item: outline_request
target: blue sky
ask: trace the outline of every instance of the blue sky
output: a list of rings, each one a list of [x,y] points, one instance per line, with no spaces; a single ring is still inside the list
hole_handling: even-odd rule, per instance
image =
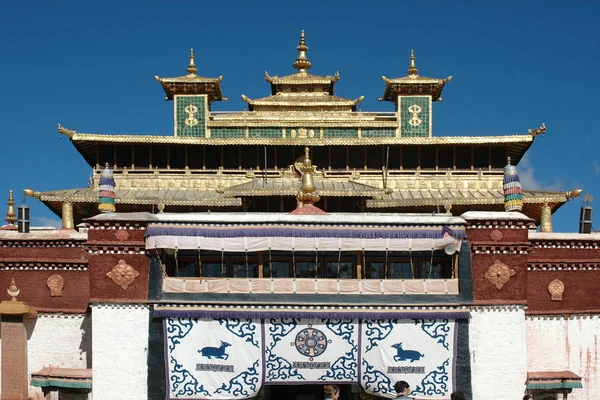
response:
[[[172,109],[154,75],[166,77],[184,75],[190,47],[195,48],[198,74],[210,77],[224,76],[221,88],[230,101],[214,105],[214,110],[241,110],[247,107],[240,97],[260,98],[269,94],[269,84],[263,80],[264,71],[280,76],[295,72],[292,67],[300,30],[305,30],[313,74],[326,75],[340,71],[341,79],[336,85],[336,95],[349,98],[366,97],[360,108],[366,111],[393,111],[393,103],[377,103],[385,88],[380,76],[397,77],[406,75],[410,50],[414,48],[420,75],[436,77],[454,76],[444,90],[442,103],[434,104],[434,136],[520,134],[545,122],[549,133],[537,139],[518,168],[525,189],[566,190],[578,187],[600,197],[600,138],[598,134],[597,97],[600,90],[600,55],[598,51],[600,2],[542,1],[436,1],[255,1],[61,1],[25,1],[3,4],[0,14],[0,70],[3,79],[0,119],[4,147],[0,199],[7,198],[9,188],[15,191],[17,204],[22,201],[22,188],[31,187],[39,191],[86,187],[90,169],[68,140],[56,134],[57,123],[81,132],[164,134],[173,133]],[[563,206],[552,219],[556,231],[577,231],[580,197]],[[43,204],[27,198],[35,225],[58,220]]]

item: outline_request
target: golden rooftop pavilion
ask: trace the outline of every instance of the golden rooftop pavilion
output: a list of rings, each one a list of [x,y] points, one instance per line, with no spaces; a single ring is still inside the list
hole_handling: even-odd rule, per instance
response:
[[[212,102],[225,100],[220,85],[222,77],[209,78],[198,75],[194,53],[190,52],[187,75],[171,78],[155,77],[174,104],[174,136],[124,135],[82,133],[59,125],[58,132],[67,136],[96,173],[85,188],[39,192],[29,191],[60,216],[66,212],[69,226],[72,213],[76,223],[95,214],[100,172],[107,163],[113,170],[116,182],[116,203],[119,211],[152,211],[157,205],[169,212],[192,211],[269,211],[289,212],[296,208],[296,195],[300,187],[298,160],[304,155],[304,148],[309,147],[312,164],[316,166],[315,186],[321,197],[320,208],[327,212],[431,212],[447,210],[457,216],[468,210],[503,210],[502,170],[509,156],[515,166],[540,133],[545,133],[545,126],[519,135],[495,136],[454,136],[434,137],[433,132],[433,102],[441,101],[441,93],[451,77],[440,79],[420,76],[412,50],[407,76],[390,79],[382,76],[384,84],[382,100],[395,103],[395,112],[371,112],[355,111],[364,97],[349,99],[336,96],[334,87],[341,75],[320,76],[309,73],[311,65],[307,55],[308,48],[302,33],[294,66],[296,73],[281,77],[264,75],[270,86],[270,96],[253,99],[241,94],[249,110],[230,112],[211,112]],[[542,205],[548,205],[553,212],[572,196],[572,192],[531,191],[524,188],[524,213],[540,223]]]

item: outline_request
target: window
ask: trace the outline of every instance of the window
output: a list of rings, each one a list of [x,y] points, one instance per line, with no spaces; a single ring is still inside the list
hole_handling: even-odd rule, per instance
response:
[[[367,253],[365,257],[364,277],[366,279],[448,279],[452,277],[451,262],[451,257],[444,255],[435,253],[433,257],[430,253],[414,253],[411,258],[406,258],[405,253],[401,256],[397,254],[388,254],[387,259],[385,255],[376,253],[370,255]]]
[[[225,277],[227,276],[226,271],[226,264],[224,264],[224,260],[207,258],[208,259],[201,259],[202,278],[212,278]]]
[[[244,259],[233,258],[231,261],[231,277],[236,278],[258,278],[258,264],[255,257],[249,257],[246,261],[245,257]]]
[[[268,277],[275,278],[288,278],[292,276],[291,272],[290,263],[288,260],[270,260],[272,261],[264,262],[265,266],[263,272],[263,277],[268,278]]]
[[[338,262],[338,260],[333,261],[330,257],[326,262],[327,267],[326,274],[325,278],[342,279],[351,279],[356,277],[354,263],[350,260],[345,260],[343,259]]]
[[[316,278],[317,276],[318,269],[320,269],[320,262],[315,262],[314,257],[312,260],[300,259],[296,259],[295,274],[295,278]]]

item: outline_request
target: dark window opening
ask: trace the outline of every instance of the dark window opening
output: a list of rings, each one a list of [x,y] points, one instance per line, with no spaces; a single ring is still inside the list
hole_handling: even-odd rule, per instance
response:
[[[421,146],[420,151],[420,163],[422,169],[436,169],[436,147],[432,146]]]
[[[100,167],[104,167],[107,163],[110,167],[114,167],[114,146],[112,145],[100,145],[99,148],[99,158],[98,163]]]
[[[116,156],[117,166],[120,168],[131,168],[132,162],[132,149],[131,145],[116,145],[116,151],[117,155]]]
[[[451,146],[438,146],[438,167],[441,169],[452,169],[454,166],[454,148]]]
[[[384,160],[382,152],[382,146],[367,146],[367,161],[368,169],[381,170],[384,165]]]
[[[239,146],[222,146],[223,156],[223,165],[224,169],[232,170],[237,169],[239,164],[238,160],[239,154]]]
[[[471,170],[471,146],[456,146],[456,168],[460,170]]]
[[[190,169],[198,170],[202,169],[203,165],[203,146],[196,146],[192,145],[188,147],[188,155],[187,159],[188,165]]]
[[[418,146],[404,146],[403,151],[403,157],[402,161],[403,165],[403,169],[416,169],[418,166]]]
[[[473,149],[473,162],[475,169],[489,169],[489,146],[475,146]]]
[[[218,169],[221,165],[221,158],[220,147],[216,146],[206,146],[205,159],[205,165],[206,169],[211,169],[213,170]]]
[[[133,163],[135,168],[144,169],[149,168],[150,162],[150,146],[146,145],[135,145],[134,148],[134,158]]]
[[[349,146],[349,159],[348,161],[350,169],[363,169],[365,164],[364,155],[364,146]]]
[[[162,169],[167,168],[167,147],[165,146],[156,145],[152,147],[152,163],[154,168],[158,168]]]
[[[170,167],[173,169],[184,169],[186,164],[185,161],[185,146],[180,146],[170,145]]]

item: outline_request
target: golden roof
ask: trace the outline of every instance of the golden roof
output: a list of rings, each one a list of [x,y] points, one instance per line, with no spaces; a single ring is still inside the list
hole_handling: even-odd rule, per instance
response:
[[[425,77],[418,75],[418,69],[416,68],[414,52],[412,49],[411,52],[410,63],[408,71],[408,75],[400,78],[389,79],[384,76],[382,78],[386,84],[384,94],[380,101],[391,101],[397,104],[397,95],[432,95],[432,101],[441,100],[441,93],[445,84],[451,80],[452,76],[442,79]]]
[[[223,189],[223,193],[228,196],[296,196],[301,187],[301,182],[296,179],[269,178],[265,179],[257,178],[250,182],[225,188]],[[380,188],[352,181],[336,181],[328,179],[316,179],[314,182],[314,187],[322,197],[370,197],[383,195],[386,191]]]
[[[281,92],[274,95],[254,100],[242,95],[242,99],[249,104],[250,111],[261,111],[261,106],[268,107],[271,112],[273,107],[282,107],[281,111],[287,111],[288,108],[296,108],[317,107],[321,110],[325,111],[329,108],[334,108],[338,111],[340,107],[347,108],[347,111],[355,111],[357,104],[364,100],[364,96],[359,97],[358,99],[352,100],[334,96],[324,92],[315,93],[313,92],[289,93],[283,93]]]
[[[155,75],[155,79],[160,82],[167,96],[166,100],[172,100],[174,95],[181,94],[187,95],[198,94],[207,94],[209,103],[214,101],[227,100],[222,95],[220,84],[223,77],[213,78],[209,78],[196,75],[197,69],[195,65],[195,58],[193,49],[190,50],[190,60],[187,70],[188,74],[183,76],[168,78],[162,78]]]

